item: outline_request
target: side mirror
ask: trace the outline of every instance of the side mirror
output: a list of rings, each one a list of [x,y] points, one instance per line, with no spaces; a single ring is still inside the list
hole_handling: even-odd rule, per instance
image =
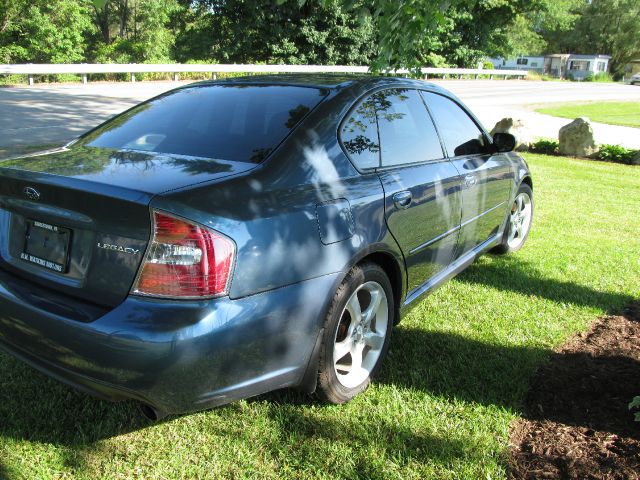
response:
[[[515,137],[511,134],[507,133],[495,133],[493,137],[493,144],[497,152],[509,152],[514,150],[516,146],[516,141]]]

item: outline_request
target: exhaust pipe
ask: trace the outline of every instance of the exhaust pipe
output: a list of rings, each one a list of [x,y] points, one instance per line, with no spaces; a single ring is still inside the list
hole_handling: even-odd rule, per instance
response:
[[[161,420],[167,416],[167,413],[157,409],[149,404],[143,403],[140,406],[141,413],[150,421],[155,422]]]

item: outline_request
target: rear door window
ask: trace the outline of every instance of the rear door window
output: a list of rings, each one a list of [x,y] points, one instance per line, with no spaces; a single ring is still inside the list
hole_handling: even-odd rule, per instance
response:
[[[486,141],[484,133],[466,112],[455,102],[441,95],[423,91],[422,94],[435,120],[449,156],[456,156],[480,154],[486,153]]]
[[[374,93],[379,131],[381,150],[382,166],[391,166],[428,161],[443,158],[444,155],[438,135],[431,118],[420,96],[416,90],[406,89],[392,89]]]
[[[197,157],[258,163],[268,156],[297,124],[327,95],[326,90],[317,88],[279,85],[202,85],[177,90],[141,105],[113,119],[84,138],[81,143],[90,147],[138,150]]]

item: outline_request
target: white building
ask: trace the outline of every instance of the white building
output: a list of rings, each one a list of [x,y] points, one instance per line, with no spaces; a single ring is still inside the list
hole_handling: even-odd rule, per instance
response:
[[[582,80],[591,74],[603,73],[609,71],[609,66],[610,56],[595,54],[591,55],[571,54],[551,54],[544,56],[521,56],[516,58],[506,59],[499,58],[493,59],[489,59],[493,64],[496,69],[518,69],[534,71],[560,78],[572,78],[576,80]]]
[[[489,59],[493,64],[496,69],[532,70],[542,73],[544,66],[545,56],[520,56],[516,58],[504,59],[503,58]]]

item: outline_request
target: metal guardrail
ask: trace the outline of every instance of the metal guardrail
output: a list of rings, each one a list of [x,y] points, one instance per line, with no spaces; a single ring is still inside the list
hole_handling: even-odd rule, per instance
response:
[[[125,73],[129,74],[131,81],[135,81],[135,73],[173,73],[174,80],[178,81],[180,73],[210,73],[215,80],[218,73],[361,73],[365,74],[369,72],[369,68],[365,66],[349,66],[291,65],[208,64],[16,64],[12,65],[2,64],[0,68],[0,75],[22,74],[28,76],[29,85],[34,85],[34,75],[67,74],[77,74],[82,75],[82,80],[86,85],[89,74]],[[472,75],[476,79],[480,75],[487,75],[492,79],[496,77],[506,77],[524,78],[529,72],[522,70],[497,70],[450,68],[433,68],[427,67],[420,69],[427,80],[428,76],[465,75]],[[403,75],[410,73],[405,69],[388,72]]]

